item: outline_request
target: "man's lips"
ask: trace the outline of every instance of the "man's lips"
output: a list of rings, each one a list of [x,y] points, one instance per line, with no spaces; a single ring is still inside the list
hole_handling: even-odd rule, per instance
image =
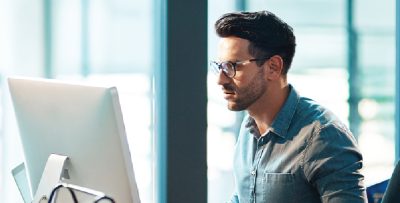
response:
[[[236,92],[230,91],[228,91],[224,90],[223,93],[225,99],[229,99],[234,97],[235,93]]]
[[[228,91],[224,90],[223,93],[226,94],[235,94],[234,91]]]
[[[224,87],[226,86],[222,87],[221,90],[222,90],[224,94],[234,94],[235,91],[233,90],[235,89],[229,86]]]

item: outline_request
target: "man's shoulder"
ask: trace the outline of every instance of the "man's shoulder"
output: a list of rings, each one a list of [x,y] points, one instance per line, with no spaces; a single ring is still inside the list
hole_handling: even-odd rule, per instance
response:
[[[295,115],[295,119],[300,121],[317,122],[322,126],[333,124],[341,125],[341,122],[335,114],[327,108],[323,106],[317,102],[311,99],[304,97],[300,97],[298,107],[296,110]]]
[[[331,111],[323,106],[312,100],[304,97],[300,97],[298,108],[296,110],[291,126],[294,128],[298,128],[299,130],[305,128],[309,129],[311,132],[319,134],[318,131],[325,131],[330,129],[336,131],[340,134],[344,134],[353,136],[352,134],[346,125]]]

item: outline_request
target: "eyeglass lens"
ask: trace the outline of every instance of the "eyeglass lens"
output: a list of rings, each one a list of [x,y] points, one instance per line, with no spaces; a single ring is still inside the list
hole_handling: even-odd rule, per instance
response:
[[[212,65],[213,68],[212,69],[215,74],[219,74],[220,70],[221,71],[228,77],[233,77],[235,74],[235,68],[233,63],[229,62],[223,62],[221,63],[213,62]]]

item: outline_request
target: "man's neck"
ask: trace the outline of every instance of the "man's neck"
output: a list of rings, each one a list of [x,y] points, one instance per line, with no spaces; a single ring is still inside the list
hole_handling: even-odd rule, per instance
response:
[[[277,114],[280,110],[285,102],[288,96],[289,92],[289,87],[287,84],[279,87],[271,88],[250,107],[247,110],[249,114],[255,121],[258,127],[260,134],[264,135],[265,133],[271,125]]]

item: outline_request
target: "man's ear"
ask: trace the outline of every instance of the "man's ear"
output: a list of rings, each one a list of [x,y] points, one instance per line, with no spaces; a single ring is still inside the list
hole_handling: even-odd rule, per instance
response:
[[[283,59],[278,55],[274,55],[269,60],[268,59],[264,65],[266,65],[265,69],[267,72],[267,79],[272,80],[276,80],[280,78],[283,72]]]

